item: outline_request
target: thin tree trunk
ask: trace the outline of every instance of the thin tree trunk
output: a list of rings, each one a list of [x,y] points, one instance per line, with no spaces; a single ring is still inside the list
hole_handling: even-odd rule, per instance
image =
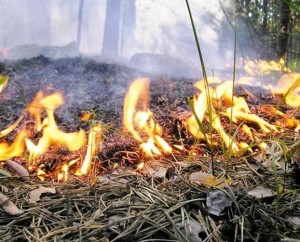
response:
[[[269,0],[263,0],[263,15],[264,13],[263,20],[262,28],[262,32],[265,36],[268,32],[268,6]]]
[[[288,42],[288,33],[290,18],[290,0],[285,0],[287,1],[281,0],[280,13],[280,18],[278,42],[278,46],[277,53],[279,58],[287,58]]]
[[[77,50],[79,53],[79,50],[81,42],[81,35],[82,25],[83,9],[83,1],[85,0],[80,0],[79,4],[78,15],[77,29],[77,33],[76,44]]]
[[[103,56],[111,58],[116,57],[119,55],[119,48],[120,28],[121,6],[121,0],[107,0],[106,7],[106,15],[104,33],[103,45],[102,52]]]

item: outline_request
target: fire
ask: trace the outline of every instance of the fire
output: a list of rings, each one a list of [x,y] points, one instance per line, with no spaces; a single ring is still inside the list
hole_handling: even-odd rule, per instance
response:
[[[273,89],[272,87],[272,93],[276,95],[277,94],[283,94],[286,104],[294,108],[296,108],[300,106],[300,94],[299,96],[300,90],[300,74],[298,73],[289,73],[291,74],[286,74],[281,77],[277,83]]]
[[[8,81],[8,77],[6,76],[0,76],[0,95],[1,93],[6,86]]]
[[[76,175],[84,175],[88,174],[91,169],[91,163],[93,158],[97,151],[99,151],[101,143],[102,127],[100,123],[98,123],[92,127],[89,133],[87,149],[85,158],[79,171],[76,172]]]
[[[66,133],[60,130],[57,126],[54,116],[54,111],[64,103],[63,97],[61,93],[57,92],[48,96],[44,97],[42,92],[39,92],[33,102],[29,105],[27,109],[30,114],[35,117],[36,121],[36,127],[37,131],[42,130],[43,134],[36,146],[29,138],[25,140],[27,148],[30,153],[30,158],[34,159],[45,153],[49,148],[50,146],[65,147],[70,151],[75,151],[80,149],[85,144],[86,140],[85,132],[81,128],[78,132]],[[45,110],[46,114],[46,118],[42,119],[42,114]]]
[[[124,107],[123,118],[124,125],[127,129],[132,135],[140,144],[141,149],[145,154],[147,156],[151,157],[155,155],[168,154],[172,152],[171,146],[161,137],[162,133],[162,129],[159,125],[154,122],[154,116],[152,112],[147,108],[149,100],[149,79],[143,78],[134,81],[131,85],[125,97],[124,103]]]
[[[271,73],[272,72],[291,72],[291,70],[286,67],[285,68],[285,63],[284,59],[281,58],[278,62],[273,61],[259,60],[246,60],[244,65],[244,69],[248,74],[253,75],[267,75]]]
[[[236,123],[240,120],[255,123],[260,127],[263,133],[278,132],[278,131],[275,125],[270,124],[255,114],[250,113],[250,110],[244,98],[234,96],[232,92],[232,82],[224,82],[213,88],[209,86],[205,88],[204,80],[196,82],[195,86],[199,89],[201,93],[194,97],[193,103],[196,114],[187,119],[186,123],[187,127],[193,135],[198,138],[203,139],[205,135],[201,131],[198,124],[197,119],[202,123],[204,119],[212,124],[212,126],[217,132],[226,146],[231,148],[233,152],[237,152],[241,149],[247,148],[245,143],[239,143],[231,136],[225,132],[221,122],[221,115],[226,116],[233,121],[232,122]],[[249,127],[244,123],[243,131],[248,133]],[[216,81],[209,79],[208,83],[219,82],[219,80]],[[208,112],[210,112],[210,119],[208,113]]]
[[[24,139],[27,137],[28,133],[26,130],[21,130],[17,135],[13,143],[10,145],[6,142],[1,142],[0,145],[0,160],[4,161],[14,157],[18,157],[22,155],[25,147]]]

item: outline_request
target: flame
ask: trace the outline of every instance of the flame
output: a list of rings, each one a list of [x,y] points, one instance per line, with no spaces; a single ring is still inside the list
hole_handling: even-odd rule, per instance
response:
[[[25,130],[21,130],[17,135],[13,143],[10,145],[6,142],[1,142],[0,145],[0,160],[7,160],[11,158],[21,156],[23,153],[25,146],[24,140],[26,136],[27,138],[28,132]]]
[[[0,76],[0,95],[1,93],[6,86],[8,81],[8,77],[6,76]]]
[[[90,171],[91,167],[92,160],[94,156],[99,149],[101,143],[102,125],[99,123],[92,127],[89,133],[88,140],[88,144],[85,158],[79,171],[76,172],[76,175],[86,175]]]
[[[290,73],[282,76],[277,83],[275,87],[271,88],[272,93],[275,94],[283,94],[286,104],[290,106],[291,107],[296,108],[300,106],[300,94],[299,96],[300,90],[300,74],[298,73]]]
[[[256,74],[263,75],[267,75],[271,73],[272,72],[291,72],[291,70],[289,68],[285,67],[285,62],[283,58],[281,58],[278,62],[272,61],[274,60],[269,61],[263,60],[245,60],[244,70],[249,74],[252,75],[258,75]]]
[[[149,100],[149,79],[144,78],[140,78],[135,80],[131,85],[125,97],[124,103],[123,122],[125,127],[140,144],[141,150],[144,152],[146,156],[151,157],[155,155],[161,155],[162,153],[169,154],[172,152],[171,146],[161,137],[162,133],[162,129],[159,125],[154,122],[154,116],[152,112],[147,108]],[[141,136],[145,136],[145,138]]]
[[[4,130],[3,129],[0,133],[0,138],[1,138],[7,135],[13,131],[18,125],[23,118],[23,116],[20,117],[20,118],[11,125]]]
[[[70,151],[75,151],[81,148],[85,144],[86,138],[85,133],[82,129],[77,132],[70,133],[66,133],[58,129],[54,116],[55,109],[59,107],[64,103],[62,94],[58,92],[44,97],[42,92],[39,92],[32,103],[28,107],[27,109],[30,114],[36,118],[36,128],[39,132],[42,128],[43,134],[36,146],[29,138],[25,140],[27,148],[30,153],[30,158],[34,159],[45,153],[51,145],[59,147],[62,146],[66,147]],[[47,115],[45,119],[41,120],[42,112],[45,111]]]
[[[202,80],[193,85],[199,89],[201,93],[194,97],[194,101],[193,103],[196,116],[193,115],[186,120],[186,125],[189,131],[196,137],[200,139],[204,139],[205,134],[201,133],[197,122],[197,118],[202,123],[204,119],[211,123],[212,126],[217,132],[226,146],[231,148],[234,153],[247,147],[247,144],[243,143],[239,143],[232,137],[226,133],[222,125],[220,116],[226,116],[232,119],[232,122],[236,123],[240,120],[256,123],[261,129],[263,133],[278,132],[278,131],[275,125],[270,124],[255,114],[250,113],[250,110],[244,98],[234,96],[232,92],[232,82],[228,81],[220,84],[214,88],[209,86],[205,88],[204,80]],[[249,135],[248,125],[247,127],[244,123],[243,131]],[[206,114],[206,113],[211,112],[210,120]],[[209,78],[209,83],[214,83]],[[212,106],[209,107],[209,102]],[[219,83],[218,79],[216,83]]]

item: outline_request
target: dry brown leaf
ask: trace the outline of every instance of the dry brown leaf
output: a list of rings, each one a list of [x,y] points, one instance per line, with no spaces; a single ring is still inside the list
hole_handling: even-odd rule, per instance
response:
[[[55,188],[51,188],[43,187],[42,186],[38,188],[31,191],[30,190],[29,197],[29,203],[38,203],[36,202],[40,201],[40,196],[45,193],[50,193],[54,194],[56,193],[56,189]]]
[[[6,160],[6,162],[7,166],[11,168],[19,177],[23,177],[24,178],[29,176],[29,173],[23,166],[12,160]]]
[[[274,196],[274,192],[271,189],[265,188],[262,186],[258,186],[248,192],[247,194],[254,197],[258,199],[261,199],[270,197]]]
[[[1,192],[0,195],[0,203],[2,206],[5,212],[6,212],[11,215],[17,215],[23,213],[23,211],[18,208],[12,201],[9,201],[9,198],[3,194]]]
[[[189,178],[190,180],[191,181],[200,184],[202,184],[206,186],[210,186],[219,188],[223,188],[227,185],[230,185],[232,181],[229,179],[222,178],[220,179],[210,174],[200,171],[201,172],[196,172],[191,174]]]

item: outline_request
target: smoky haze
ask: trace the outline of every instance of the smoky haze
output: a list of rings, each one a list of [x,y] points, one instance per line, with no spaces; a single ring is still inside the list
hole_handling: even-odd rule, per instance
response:
[[[129,65],[153,73],[161,73],[190,76],[199,76],[199,59],[185,1],[181,0],[51,0],[0,0],[0,24],[1,32],[0,41],[1,59],[12,59],[29,58],[40,55],[55,58],[82,56],[98,57],[102,60],[124,62]],[[231,8],[231,1],[227,0],[220,1],[216,0],[206,1],[190,0],[191,7],[206,66],[210,68],[219,69],[224,69],[227,63],[233,63],[233,30],[223,9],[227,10]]]

